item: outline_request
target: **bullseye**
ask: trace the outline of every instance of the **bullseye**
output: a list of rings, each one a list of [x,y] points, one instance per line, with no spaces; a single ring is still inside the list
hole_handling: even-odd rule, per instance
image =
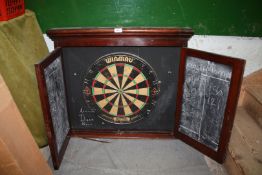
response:
[[[118,89],[118,93],[120,94],[124,94],[122,93],[124,92],[123,89]]]

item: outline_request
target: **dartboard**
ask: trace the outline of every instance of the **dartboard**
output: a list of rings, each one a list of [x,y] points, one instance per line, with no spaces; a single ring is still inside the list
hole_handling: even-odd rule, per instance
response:
[[[155,72],[151,66],[143,59],[135,55],[126,53],[111,53],[100,58],[90,67],[89,67],[83,83],[83,93],[84,99],[89,110],[93,110],[99,118],[105,121],[116,124],[129,124],[140,120],[148,116],[154,108],[159,92],[160,92],[159,81]]]

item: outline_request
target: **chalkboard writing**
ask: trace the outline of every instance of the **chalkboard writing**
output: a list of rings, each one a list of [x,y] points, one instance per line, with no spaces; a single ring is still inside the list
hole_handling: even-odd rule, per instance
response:
[[[221,130],[223,122],[226,104],[229,91],[232,69],[230,66],[217,63],[189,56],[186,60],[185,80],[183,86],[182,106],[181,119],[179,127],[179,131],[203,144],[216,151],[218,148]]]
[[[69,130],[68,115],[66,104],[65,91],[63,76],[61,61],[60,57],[55,60],[47,67],[44,70],[45,77],[46,81],[46,85],[48,93],[48,98],[53,126],[56,140],[58,153],[60,150],[66,137]]]

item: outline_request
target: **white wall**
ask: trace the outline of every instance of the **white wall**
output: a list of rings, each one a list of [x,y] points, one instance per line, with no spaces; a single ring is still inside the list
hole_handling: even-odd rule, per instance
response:
[[[52,40],[45,34],[43,34],[44,38],[48,48],[49,52],[53,51],[54,49],[54,44]]]
[[[253,72],[262,68],[262,38],[254,37],[243,37],[221,36],[212,36],[194,35],[190,40],[188,46],[190,48],[192,48],[224,55],[240,58],[245,59],[246,61],[245,73],[244,74],[245,76]]]
[[[199,35],[195,35],[189,40],[188,47],[190,48],[221,54],[229,56],[241,58],[246,60],[246,64],[244,76],[245,74],[245,76],[253,72],[262,68],[262,38],[256,37],[243,37],[221,36],[209,36]],[[44,33],[44,37],[50,52],[54,49],[53,43]]]

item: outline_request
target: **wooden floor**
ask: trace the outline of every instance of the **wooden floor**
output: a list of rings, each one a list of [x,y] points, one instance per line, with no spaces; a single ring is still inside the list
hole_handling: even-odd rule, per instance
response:
[[[254,73],[245,78],[243,82],[242,89],[236,116],[229,145],[227,158],[225,164],[225,166],[228,171],[230,175],[262,175],[262,70],[259,71]]]

